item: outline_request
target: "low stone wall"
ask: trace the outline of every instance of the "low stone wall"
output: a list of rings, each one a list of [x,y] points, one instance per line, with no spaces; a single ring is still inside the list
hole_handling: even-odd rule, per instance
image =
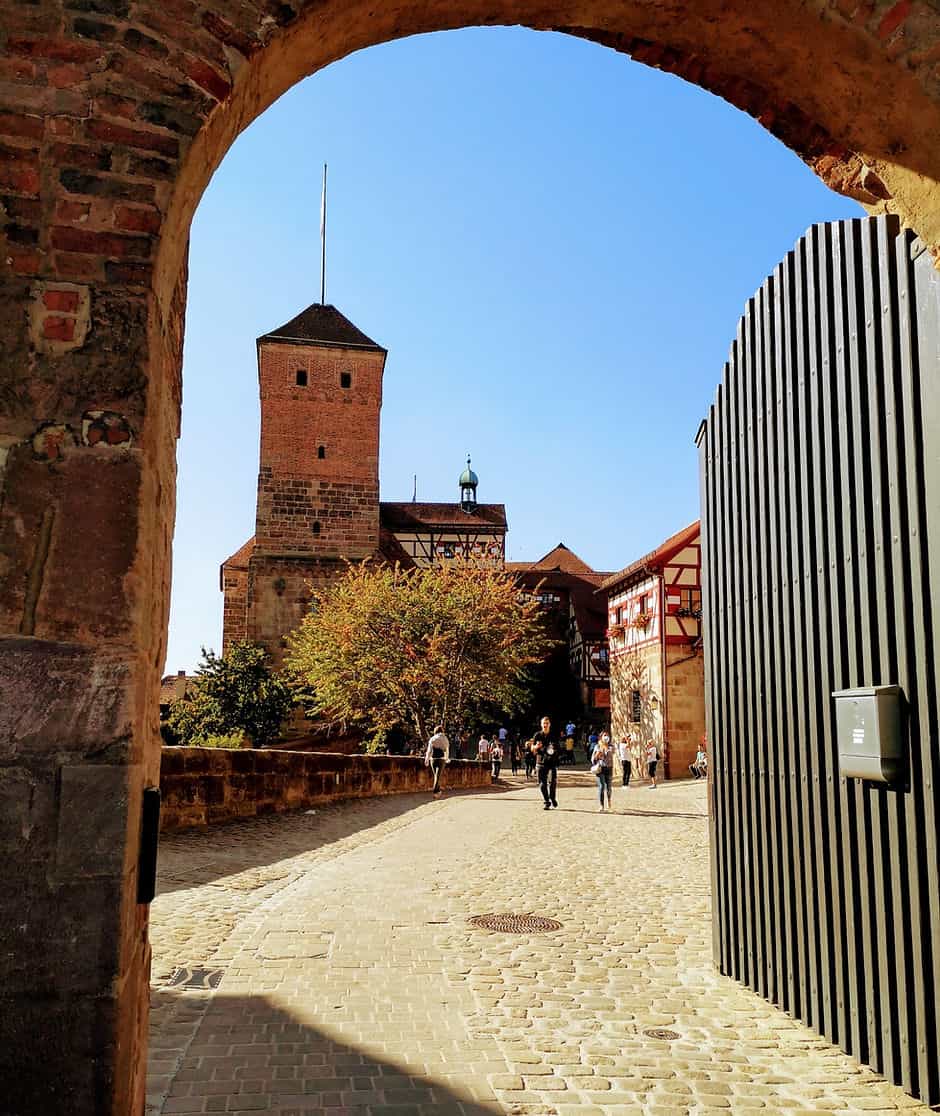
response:
[[[275,751],[165,747],[162,752],[161,779],[162,804],[161,831],[180,830],[273,813],[285,812],[345,799],[430,790],[431,773],[420,758]],[[473,761],[453,761],[445,768],[444,781],[446,788],[471,788],[490,785],[489,766]]]

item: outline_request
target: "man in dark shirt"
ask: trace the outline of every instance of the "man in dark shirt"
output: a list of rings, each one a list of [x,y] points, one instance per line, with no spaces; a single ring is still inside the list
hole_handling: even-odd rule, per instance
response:
[[[542,717],[541,722],[541,730],[534,735],[532,749],[536,756],[537,774],[540,788],[544,801],[544,809],[557,808],[557,770],[561,755],[561,748],[558,740],[551,730],[551,725],[549,717]]]

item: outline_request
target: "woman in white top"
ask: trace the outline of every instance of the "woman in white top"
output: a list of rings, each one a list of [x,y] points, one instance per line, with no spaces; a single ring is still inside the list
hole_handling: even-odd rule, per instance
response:
[[[647,743],[646,752],[647,766],[650,783],[650,789],[656,789],[656,776],[659,757],[659,751],[655,741],[651,739]]]
[[[450,743],[441,726],[437,726],[434,733],[429,740],[425,756],[425,763],[431,768],[433,776],[433,794],[437,797],[441,792],[441,774],[444,766],[449,760]]]
[[[603,731],[591,757],[591,769],[597,778],[599,801],[599,812],[604,812],[605,794],[608,812],[611,808],[612,781],[614,754],[609,735]]]

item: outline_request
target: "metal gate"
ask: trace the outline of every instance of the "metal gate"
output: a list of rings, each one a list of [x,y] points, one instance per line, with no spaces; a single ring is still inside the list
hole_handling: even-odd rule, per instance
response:
[[[940,1103],[940,919],[938,669],[940,598],[940,277],[917,239],[884,216],[812,227],[746,305],[714,403],[699,432],[702,496],[707,722],[712,753],[711,824],[715,957],[720,968],[930,1104]],[[879,785],[839,776],[833,691],[893,683],[901,686],[906,769],[897,785]]]

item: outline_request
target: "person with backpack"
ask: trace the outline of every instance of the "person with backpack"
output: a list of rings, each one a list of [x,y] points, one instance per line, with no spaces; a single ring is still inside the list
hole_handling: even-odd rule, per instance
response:
[[[651,739],[647,743],[646,752],[647,768],[650,781],[650,789],[656,789],[656,776],[659,757],[659,751],[655,740]]]
[[[524,742],[523,760],[524,764],[525,779],[529,780],[532,776],[535,766],[534,741],[530,739]]]
[[[494,738],[491,744],[490,750],[491,768],[491,782],[494,784],[498,782],[503,756],[503,748],[498,738]]]
[[[450,745],[447,736],[443,733],[443,726],[437,726],[434,733],[429,740],[425,756],[425,764],[430,767],[433,775],[433,795],[437,796],[442,793],[441,776],[443,768],[449,760]]]

